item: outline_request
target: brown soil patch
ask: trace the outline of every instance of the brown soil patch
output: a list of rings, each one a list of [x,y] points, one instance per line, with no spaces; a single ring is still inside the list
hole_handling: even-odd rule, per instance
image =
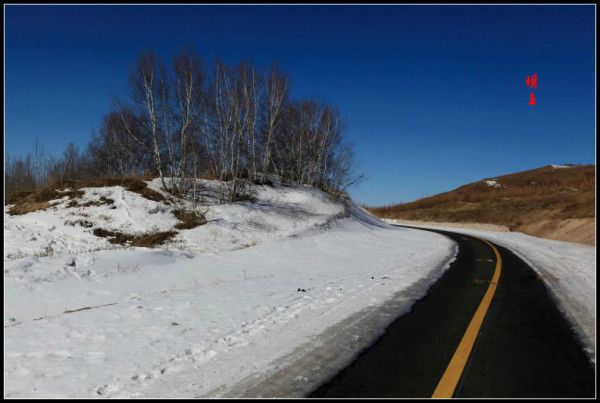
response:
[[[588,218],[586,219],[548,220],[543,220],[533,223],[523,225],[515,229],[527,234],[551,239],[588,244],[594,246],[596,238],[595,229],[595,219]]]

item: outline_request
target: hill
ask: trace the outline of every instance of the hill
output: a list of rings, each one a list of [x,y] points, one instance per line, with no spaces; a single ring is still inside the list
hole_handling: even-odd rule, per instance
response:
[[[485,179],[465,185],[451,191],[428,197],[413,202],[386,206],[368,208],[371,212],[383,218],[443,222],[484,223],[508,226],[511,231],[517,231],[536,236],[566,241],[595,245],[595,165],[550,165],[541,168]]]
[[[202,203],[197,205],[162,190],[159,178],[147,181],[132,179],[99,179],[84,181],[75,181],[58,187],[23,193],[5,201],[5,259],[50,255],[61,253],[78,253],[106,248],[138,246],[145,247],[164,246],[188,251],[213,253],[244,248],[277,239],[296,235],[328,225],[334,220],[349,216],[350,212],[343,203],[337,202],[324,192],[308,187],[286,187],[252,186],[246,202],[220,204],[221,183],[213,180],[199,180],[198,191]]]
[[[5,397],[171,398],[218,397],[238,382],[284,364],[295,365],[297,358],[289,360],[289,353],[301,352],[308,343],[324,347],[335,359],[302,386],[313,389],[375,340],[395,316],[384,317],[371,308],[393,300],[394,312],[406,312],[442,274],[457,250],[450,240],[433,233],[391,227],[346,199],[340,200],[309,186],[249,185],[246,199],[227,204],[220,201],[225,182],[198,179],[198,205],[162,190],[160,180],[104,179],[70,183],[22,194],[5,201],[4,227]],[[358,326],[355,317],[370,318],[369,326]],[[365,329],[357,340],[355,331],[347,327]]]

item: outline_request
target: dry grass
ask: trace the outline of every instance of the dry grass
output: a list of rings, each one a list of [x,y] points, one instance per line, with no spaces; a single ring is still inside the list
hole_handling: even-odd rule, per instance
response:
[[[89,187],[121,186],[127,190],[142,195],[144,198],[155,201],[163,201],[166,199],[162,194],[147,187],[147,183],[139,178],[96,178],[83,181],[64,182],[70,187],[76,188]]]
[[[155,201],[166,201],[165,197],[160,193],[147,187],[147,183],[138,178],[94,178],[85,180],[55,182],[44,188],[34,191],[22,192],[5,199],[5,204],[15,204],[9,211],[9,214],[14,215],[25,214],[30,212],[48,208],[52,206],[49,202],[67,196],[71,199],[67,207],[80,207],[75,199],[80,198],[84,193],[80,188],[89,187],[121,186],[127,190],[140,194],[144,198]],[[92,201],[80,206],[96,206],[104,204],[111,204],[115,201],[109,198],[101,197],[99,202]]]
[[[175,225],[175,228],[180,229],[189,229],[194,228],[198,226],[206,224],[207,220],[203,215],[195,211],[185,210],[173,210],[174,216],[182,222]]]
[[[77,204],[76,200],[75,203],[71,202],[68,205],[68,207],[88,207],[93,206],[110,205],[114,204],[114,200],[113,199],[102,196],[101,196],[98,201],[89,201],[85,203],[81,204]]]
[[[413,202],[389,206],[368,208],[371,212],[381,217],[411,220],[446,222],[485,223],[507,225],[512,230],[521,231],[542,237],[545,231],[532,230],[533,224],[542,220],[557,222],[574,219],[587,219],[595,217],[595,165],[583,165],[566,168],[554,168],[550,166],[489,179],[497,182],[501,187],[488,186],[484,180],[460,187],[452,191],[429,197]]]
[[[139,194],[143,197],[150,200],[157,201],[165,201],[166,199],[162,194],[154,190],[147,187],[147,183],[141,180],[133,178],[128,178],[122,180],[121,186],[128,190]]]
[[[145,247],[152,247],[160,245],[164,243],[176,235],[176,231],[155,232],[139,235],[134,235],[126,234],[116,231],[105,230],[101,228],[97,228],[92,232],[95,236],[108,238],[109,243],[115,244]]]
[[[85,228],[90,228],[94,226],[94,224],[87,220],[80,219],[76,220],[68,220],[63,224],[72,226],[79,225]]]
[[[73,201],[82,196],[85,192],[78,190],[69,190],[61,192],[56,189],[45,188],[37,191],[22,192],[6,200],[6,204],[15,204],[8,212],[11,215],[19,215],[52,207],[50,201],[60,199],[66,196]]]
[[[65,307],[64,314],[68,314],[82,311],[86,310],[97,309],[97,308],[115,305],[118,303],[109,303],[107,304],[100,305],[94,306],[89,306],[81,308],[71,310],[66,308]]]
[[[131,245],[135,246],[146,247],[153,247],[159,245],[161,245],[176,235],[178,233],[175,231],[166,231],[164,232],[158,232],[146,234],[139,236],[137,236],[132,240]]]

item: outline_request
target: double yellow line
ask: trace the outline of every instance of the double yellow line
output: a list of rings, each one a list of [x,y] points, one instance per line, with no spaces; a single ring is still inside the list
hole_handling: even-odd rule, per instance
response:
[[[452,358],[435,390],[432,396],[434,398],[450,398],[452,397],[460,379],[480,329],[493,297],[499,281],[502,265],[502,260],[499,252],[495,246],[486,240],[480,239],[492,248],[496,257],[496,264],[494,274],[487,290],[464,334]]]

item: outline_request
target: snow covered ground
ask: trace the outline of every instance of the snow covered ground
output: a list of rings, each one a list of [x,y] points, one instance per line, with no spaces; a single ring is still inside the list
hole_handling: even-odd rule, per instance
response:
[[[441,229],[478,236],[489,240],[510,249],[530,265],[538,273],[548,286],[558,303],[559,307],[572,324],[574,328],[581,338],[591,359],[595,362],[596,312],[595,306],[596,286],[596,248],[588,245],[552,240],[531,236],[518,232],[504,232],[488,231],[472,228],[461,228],[453,226],[388,219],[383,220],[389,223],[405,224],[407,225]]]
[[[456,253],[454,243],[434,233],[390,227],[353,204],[342,205],[315,189],[257,187],[256,203],[215,204],[214,198],[216,182],[202,181],[209,207],[207,225],[180,231],[170,243],[154,249],[113,245],[91,233],[94,227],[131,233],[171,230],[178,221],[172,214],[173,207],[146,199],[120,187],[87,188],[79,204],[105,197],[115,203],[84,207],[68,207],[66,198],[50,209],[17,216],[4,215],[4,361],[5,397],[174,397],[223,396],[244,378],[272,369],[283,357],[291,357],[297,348],[331,331],[363,310],[380,306],[395,298],[397,312],[405,312],[443,272]],[[78,220],[91,222],[92,228],[77,224]],[[357,339],[366,336],[357,334],[343,336]],[[336,348],[347,351],[347,345],[341,344]]]
[[[68,207],[69,201],[67,197],[56,201],[52,208],[15,216],[7,215],[8,206],[4,206],[4,258],[9,260],[30,256],[43,256],[73,254],[115,247],[105,239],[91,234],[94,227],[131,234],[138,234],[154,231],[168,231],[179,222],[172,213],[176,206],[146,199],[119,186],[81,189],[86,193],[78,200],[79,207]],[[300,234],[325,225],[330,221],[345,214],[343,204],[332,202],[327,195],[317,190],[308,188],[268,187],[255,187],[257,203],[218,204],[218,181],[202,180],[202,193],[209,208],[206,214],[208,224],[179,232],[170,247],[195,252],[217,252],[242,248],[268,241]],[[91,202],[100,202],[101,198],[112,199],[114,203],[80,207]],[[159,188],[160,179],[149,182],[149,187],[165,195]],[[81,220],[93,223],[93,227],[89,228],[81,225]],[[189,208],[189,203],[183,206]]]

